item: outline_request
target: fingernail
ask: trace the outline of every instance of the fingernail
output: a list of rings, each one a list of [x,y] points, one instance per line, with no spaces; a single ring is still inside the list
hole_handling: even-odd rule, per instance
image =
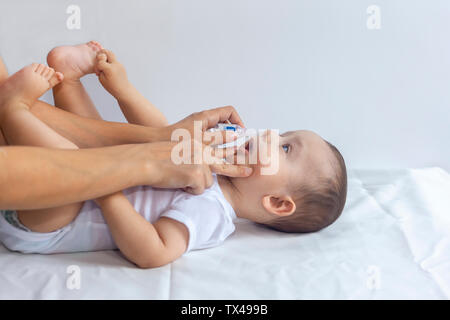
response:
[[[246,175],[250,175],[252,173],[253,169],[251,168],[246,167],[244,171],[244,172]]]

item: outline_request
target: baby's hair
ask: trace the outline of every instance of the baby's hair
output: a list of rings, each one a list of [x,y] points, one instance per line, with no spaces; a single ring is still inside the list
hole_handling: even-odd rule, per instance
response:
[[[280,217],[274,219],[264,224],[268,227],[279,231],[286,232],[306,233],[318,231],[332,224],[341,214],[345,205],[347,193],[347,174],[345,162],[341,154],[336,147],[327,141],[325,141],[331,150],[335,158],[332,164],[335,174],[333,177],[320,177],[314,186],[302,185],[296,188],[294,195],[294,200],[296,204],[296,211],[292,214],[288,216]]]

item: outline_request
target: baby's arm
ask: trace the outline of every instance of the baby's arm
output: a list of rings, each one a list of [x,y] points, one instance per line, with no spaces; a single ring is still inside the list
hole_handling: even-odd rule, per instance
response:
[[[97,204],[101,207],[104,217],[108,225],[115,242],[124,256],[141,268],[152,268],[162,266],[171,262],[178,258],[186,251],[189,238],[188,230],[184,224],[169,218],[161,218],[152,224],[146,220],[136,211],[122,192],[119,192],[96,200]]]
[[[114,54],[110,51],[102,49],[97,56],[96,71],[99,77],[100,82],[107,91],[116,98],[125,117],[129,123],[152,127],[162,127],[168,125],[167,118],[149,101],[128,81],[125,69],[122,64],[118,62]]]

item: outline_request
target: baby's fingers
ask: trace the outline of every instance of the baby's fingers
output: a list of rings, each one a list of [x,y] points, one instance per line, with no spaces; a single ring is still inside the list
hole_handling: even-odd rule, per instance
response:
[[[97,62],[94,67],[94,70],[98,77],[101,71],[102,72],[110,68],[110,64],[107,61],[107,56],[103,53],[99,52],[96,57],[96,60]]]
[[[104,49],[103,49],[99,51],[99,53],[104,54],[107,58],[107,62],[112,63],[116,61],[117,61],[117,59],[115,55],[112,51]]]

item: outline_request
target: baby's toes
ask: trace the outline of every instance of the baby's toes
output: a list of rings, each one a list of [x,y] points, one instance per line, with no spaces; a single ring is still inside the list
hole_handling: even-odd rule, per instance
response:
[[[49,79],[48,82],[49,80],[50,87],[53,87],[61,82],[63,82],[62,81],[64,77],[62,73],[58,72],[54,72],[54,70],[53,69],[52,75]]]
[[[87,43],[87,45],[90,49],[95,50],[97,49],[97,47],[94,41],[91,41]]]
[[[32,63],[31,66],[33,72],[37,72],[37,68],[38,68],[40,64],[36,63]]]
[[[47,68],[46,66],[42,64],[38,64],[38,65],[35,71],[36,73],[42,76],[44,72],[45,72]]]
[[[50,80],[54,74],[55,72],[56,71],[52,68],[49,67],[47,68],[46,69],[42,75],[46,80]]]
[[[62,80],[63,82],[64,76],[61,72],[55,72],[54,77],[56,77],[57,81],[61,82]]]
[[[98,42],[94,41],[91,41],[86,44],[92,49],[90,50],[92,50],[96,53],[98,53],[101,49],[102,51],[102,47]]]
[[[98,51],[102,50],[103,48],[99,42],[95,41],[91,41],[93,45],[97,48]]]
[[[95,68],[99,71],[103,71],[106,67],[107,69],[109,65],[107,61],[107,56],[103,53],[98,53],[96,58],[97,64],[96,62]]]

